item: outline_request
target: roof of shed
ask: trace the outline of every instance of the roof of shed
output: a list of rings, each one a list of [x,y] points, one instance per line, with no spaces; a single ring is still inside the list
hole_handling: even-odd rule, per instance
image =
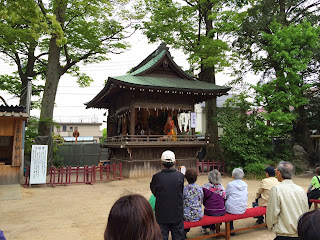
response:
[[[29,114],[25,112],[25,108],[21,106],[16,106],[10,105],[12,106],[4,105],[0,105],[0,117],[19,117],[28,118],[29,116]]]

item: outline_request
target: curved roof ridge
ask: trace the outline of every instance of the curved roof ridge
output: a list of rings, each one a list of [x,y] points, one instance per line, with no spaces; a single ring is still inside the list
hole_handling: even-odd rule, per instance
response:
[[[160,52],[159,53],[160,49],[158,49],[153,53],[155,53],[155,57],[152,58],[142,66],[134,71],[135,72],[131,72],[130,75],[136,75],[141,73],[149,69],[158,63],[161,58],[165,55],[166,51],[167,50],[163,50]]]

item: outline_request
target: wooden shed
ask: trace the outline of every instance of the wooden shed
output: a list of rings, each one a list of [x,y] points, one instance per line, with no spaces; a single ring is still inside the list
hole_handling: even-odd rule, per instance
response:
[[[161,169],[160,157],[162,152],[169,149],[175,152],[178,166],[182,166],[196,168],[196,157],[201,148],[208,145],[208,138],[204,135],[195,135],[194,129],[190,129],[190,132],[181,131],[177,123],[177,115],[194,112],[194,104],[201,102],[226,94],[231,88],[196,80],[181,69],[174,61],[166,45],[162,43],[158,48],[139,64],[131,70],[129,74],[123,76],[109,77],[105,86],[90,102],[86,103],[87,108],[100,108],[108,109],[107,128],[107,139],[103,146],[111,149],[111,162],[117,163],[121,162],[123,167],[123,177],[139,177],[150,176]]]
[[[28,120],[28,115],[23,107],[17,106],[8,106],[0,105],[0,185],[13,184],[20,184],[20,169],[22,153],[22,143],[23,125],[23,121]]]

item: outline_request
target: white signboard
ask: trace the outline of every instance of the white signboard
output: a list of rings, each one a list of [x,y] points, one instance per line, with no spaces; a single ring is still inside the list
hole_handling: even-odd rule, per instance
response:
[[[191,112],[191,128],[196,128],[197,124],[196,117],[196,113],[195,112]]]
[[[31,156],[30,177],[30,184],[44,184],[46,183],[47,165],[47,160],[48,146],[46,145],[33,145],[32,148]]]

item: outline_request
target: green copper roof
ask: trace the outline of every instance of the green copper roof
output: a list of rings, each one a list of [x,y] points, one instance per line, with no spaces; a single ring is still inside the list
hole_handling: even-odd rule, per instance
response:
[[[122,76],[113,77],[111,78],[122,82],[125,84],[129,84],[136,85],[138,88],[140,84],[141,87],[153,87],[172,88],[184,90],[197,90],[195,91],[204,90],[210,91],[215,90],[223,90],[230,89],[227,87],[219,86],[217,85],[201,81],[195,80],[194,81],[178,78],[180,77],[175,77],[157,76],[153,75],[141,76],[124,75]]]
[[[158,61],[162,58],[166,51],[164,50],[163,50],[159,53],[157,53],[157,55],[144,65],[135,71],[129,74],[132,75],[136,75],[142,72],[143,72],[158,63]]]
[[[214,84],[201,81],[195,79],[180,68],[174,61],[165,43],[161,43],[160,46],[139,64],[131,70],[132,72],[126,75],[113,77],[109,77],[105,86],[91,101],[86,104],[87,108],[92,107],[103,107],[120,91],[126,91],[126,89],[116,87],[119,86],[124,86],[132,88],[146,88],[160,90],[157,92],[168,91],[174,91],[187,92],[190,98],[197,102],[204,101],[211,99],[216,96],[223,95],[227,93],[230,89],[230,87],[219,86]]]

